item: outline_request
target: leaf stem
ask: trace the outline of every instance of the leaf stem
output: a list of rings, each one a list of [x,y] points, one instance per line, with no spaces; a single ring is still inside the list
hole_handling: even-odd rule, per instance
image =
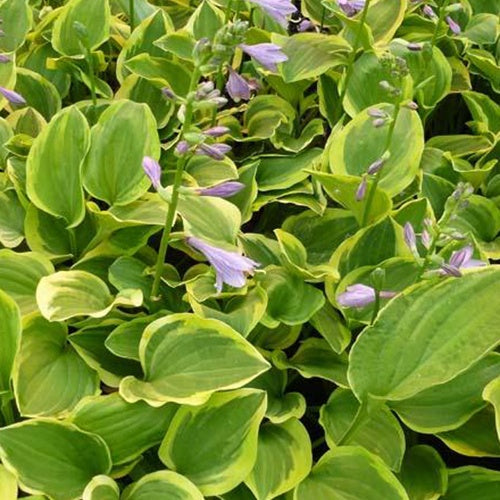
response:
[[[87,47],[86,52],[87,58],[87,62],[89,69],[90,86],[91,96],[94,108],[97,106],[96,88],[95,75],[95,70],[93,58],[91,50]]]
[[[373,311],[370,323],[370,325],[373,325],[380,309],[380,290],[376,289],[375,290],[375,299]]]
[[[159,248],[153,284],[151,292],[151,300],[159,300],[159,289],[163,272],[163,268],[168,248],[171,233],[174,222],[179,196],[179,188],[181,184],[183,172],[187,161],[186,154],[178,158],[172,191],[172,197],[168,209]],[[178,137],[182,138],[185,132],[188,131],[191,125],[193,114],[193,104],[190,95],[195,89],[198,83],[200,75],[199,69],[195,68],[192,75],[186,104],[185,118],[180,132]]]

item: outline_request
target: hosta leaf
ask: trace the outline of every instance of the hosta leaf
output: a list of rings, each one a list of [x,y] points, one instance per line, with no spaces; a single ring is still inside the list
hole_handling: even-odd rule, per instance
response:
[[[361,446],[375,455],[379,456],[392,470],[399,471],[405,450],[405,440],[402,428],[397,420],[385,406],[373,411],[368,418],[344,444]],[[352,424],[360,405],[351,391],[340,389],[334,391],[326,404],[321,409],[319,422],[325,430],[326,440],[330,448],[334,449]]]
[[[16,476],[10,472],[2,465],[0,465],[0,497],[4,500],[17,500],[18,496],[18,490]]]
[[[159,158],[160,146],[154,116],[147,105],[121,100],[113,103],[102,113],[97,124],[91,129],[91,146],[85,162],[83,173],[83,182],[85,187],[93,196],[106,202],[110,205],[123,205],[133,202],[146,192],[150,183],[143,170],[141,164],[144,156]]]
[[[448,475],[444,461],[435,449],[426,445],[415,445],[406,452],[399,477],[411,500],[436,500],[446,493],[448,481]]]
[[[311,78],[316,77],[333,67],[343,64],[345,60],[345,53],[349,51],[350,47],[348,43],[341,37],[336,35],[328,35],[317,33],[299,33],[284,39],[281,43],[283,52],[288,56],[288,60],[281,65],[281,73],[285,82],[289,83]],[[281,38],[276,40],[280,42]]]
[[[496,427],[499,440],[500,440],[500,376],[493,380],[484,388],[483,395],[484,399],[492,404],[495,410],[495,415]]]
[[[15,248],[24,240],[24,223],[25,211],[14,190],[7,190],[9,191],[0,192],[0,244],[7,248]]]
[[[236,388],[242,386],[269,368],[268,364],[254,347],[229,326],[217,320],[200,318],[192,314],[174,314],[157,320],[148,326],[142,336],[139,351],[141,362],[145,376],[143,381],[130,376],[123,380],[120,386],[120,393],[129,403],[143,399],[153,406],[160,406],[169,401],[187,404],[200,404],[208,399],[213,391]]]
[[[475,466],[467,466],[449,470],[449,480],[447,492],[442,498],[444,500],[463,500],[469,498],[474,498],[474,500],[490,500],[496,497],[500,491],[500,472]]]
[[[164,500],[168,499],[183,500],[203,500],[204,497],[194,484],[185,477],[172,471],[157,471],[143,476],[140,480],[129,486],[123,493],[122,500]]]
[[[114,480],[107,476],[103,475],[97,475],[87,485],[83,493],[82,500],[119,500],[120,491],[118,486]]]
[[[409,398],[399,401],[390,402],[390,407],[396,411],[403,422],[409,427],[418,432],[425,433],[435,433],[453,429],[465,423],[472,415],[486,405],[482,397],[483,387],[500,374],[500,355],[492,352],[464,372],[446,383],[431,387]]]
[[[95,475],[108,473],[111,467],[109,452],[103,441],[95,435],[83,432],[74,426],[50,420],[29,420],[0,429],[0,454],[2,461],[15,471],[21,487],[32,493],[46,494],[55,500],[76,500],[80,498],[86,485]]]
[[[356,498],[367,500],[408,500],[408,496],[403,487],[381,459],[360,447],[354,446],[342,446],[330,451],[323,455],[306,479],[296,487],[294,500],[313,500],[321,498],[333,498],[341,500]]]
[[[0,394],[5,391],[9,391],[10,387],[11,373],[15,357],[17,353],[20,341],[21,333],[21,321],[19,309],[13,299],[9,297],[6,293],[0,290],[0,343],[1,347],[0,352]]]
[[[2,20],[2,30],[4,34],[0,40],[0,50],[3,52],[10,52],[14,51],[23,44],[26,35],[31,27],[33,14],[29,4],[27,0],[3,0],[0,4],[0,17]]]
[[[66,223],[69,228],[76,226],[82,221],[85,215],[84,195],[81,180],[81,167],[90,144],[90,131],[86,120],[82,113],[75,107],[68,107],[55,116],[34,142],[28,157],[27,170],[27,193],[31,200],[37,207],[54,216],[64,218]]]
[[[52,45],[59,53],[69,56],[76,56],[85,54],[85,48],[74,26],[75,22],[81,23],[86,31],[86,38],[85,42],[90,50],[97,48],[109,38],[109,34],[111,18],[110,9],[108,0],[70,0],[66,4],[54,23],[52,38]]]
[[[136,307],[141,306],[143,297],[140,290],[122,291],[114,298],[111,294],[105,282],[96,276],[84,271],[61,271],[41,279],[38,285],[36,294],[38,306],[43,316],[50,321],[60,321],[74,317],[84,315],[97,318],[105,316],[115,305],[120,305]]]
[[[96,372],[90,369],[67,342],[67,329],[63,323],[52,323],[39,316],[34,315],[27,318],[24,323],[20,350],[16,360],[16,368],[14,376],[14,389],[19,410],[23,416],[58,416],[63,415],[69,411],[85,396],[99,393],[99,382]]]
[[[497,434],[495,424],[495,415],[492,407],[488,406],[474,415],[464,424],[457,428],[437,435],[449,448],[463,455],[477,457],[500,457],[500,441]]]
[[[257,454],[258,429],[265,412],[266,402],[265,392],[253,389],[240,389],[240,390],[216,393],[202,406],[191,407],[186,405],[180,407],[174,417],[159,451],[160,459],[170,468],[184,475],[194,483],[205,496],[221,494],[231,490],[247,477],[254,465]]]
[[[423,126],[417,113],[406,108],[402,108],[398,116],[390,144],[388,148],[390,156],[380,172],[380,187],[392,196],[397,195],[412,182],[417,173],[424,146]],[[366,110],[355,116],[353,120],[341,131],[333,142],[330,152],[330,169],[335,174],[363,175],[371,164],[380,158],[384,152],[387,135],[386,127],[375,128],[372,123],[373,119]],[[381,104],[377,106],[390,114],[393,110],[393,105]]]
[[[494,327],[500,319],[500,312],[492,298],[500,292],[500,268],[493,267],[467,274],[460,279],[445,279],[437,282],[433,281],[415,287],[393,299],[381,312],[375,324],[365,330],[355,343],[350,355],[349,380],[355,394],[362,399],[370,395],[388,400],[401,400],[406,399],[423,390],[450,380],[480,359],[498,343],[498,330]],[[482,314],[474,314],[478,309]],[[421,312],[426,311],[425,317]]]
[[[38,309],[35,297],[37,286],[40,280],[44,277],[54,272],[54,268],[50,261],[41,255],[36,253],[16,253],[10,250],[5,249],[0,251],[0,288],[14,299],[19,307],[23,316],[35,311]]]
[[[154,408],[143,402],[131,404],[123,400],[116,392],[106,396],[100,396],[83,400],[73,411],[70,420],[80,429],[100,436],[106,443],[110,451],[112,461],[114,465],[129,462],[136,458],[147,449],[161,442],[178,406],[171,404],[164,405],[160,408]]]
[[[260,427],[258,440],[257,457],[253,470],[245,481],[258,500],[266,500],[274,498],[290,490],[306,477],[312,466],[312,454],[310,438],[304,426],[296,419],[292,418],[281,424],[266,423]]]

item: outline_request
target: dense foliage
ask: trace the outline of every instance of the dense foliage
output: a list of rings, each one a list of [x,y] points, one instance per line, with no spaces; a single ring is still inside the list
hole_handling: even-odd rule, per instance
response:
[[[500,455],[500,303],[500,213],[499,0],[15,0],[0,0],[0,499],[109,500],[252,500],[350,500],[475,500],[500,498],[500,476],[492,460]]]

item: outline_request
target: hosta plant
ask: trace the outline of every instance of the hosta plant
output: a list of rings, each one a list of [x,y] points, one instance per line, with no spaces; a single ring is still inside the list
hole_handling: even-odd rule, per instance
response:
[[[0,0],[0,500],[203,500],[349,500],[499,499],[500,475],[493,461],[500,456],[500,271],[500,133],[499,0]]]

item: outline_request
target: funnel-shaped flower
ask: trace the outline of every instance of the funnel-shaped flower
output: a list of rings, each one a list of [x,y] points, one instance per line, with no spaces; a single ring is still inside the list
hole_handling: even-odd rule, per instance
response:
[[[481,267],[486,265],[486,263],[480,260],[472,258],[473,252],[473,247],[470,245],[468,245],[463,248],[457,251],[453,252],[448,262],[441,265],[442,273],[451,276],[460,277],[461,273],[460,270],[464,268]]]
[[[142,164],[144,171],[151,181],[154,188],[158,190],[161,186],[161,167],[158,162],[149,156],[145,156],[143,159]]]
[[[243,287],[246,282],[246,275],[253,273],[255,269],[259,264],[254,261],[235,252],[228,251],[214,246],[194,237],[190,237],[186,240],[190,246],[199,251],[204,255],[215,270],[216,274],[216,288],[218,292],[221,292],[224,283],[237,288]]]
[[[346,16],[351,17],[355,15],[363,9],[365,5],[365,0],[338,0],[337,2],[339,6],[346,15]]]
[[[229,66],[229,75],[228,80],[226,84],[226,90],[231,98],[236,102],[238,102],[241,100],[249,100],[251,96],[251,91],[252,89],[247,80],[233,69]]]
[[[201,144],[196,148],[195,154],[200,155],[204,155],[209,156],[217,160],[223,160],[226,154],[232,149],[229,145],[222,143],[216,143],[214,144]]]
[[[239,182],[235,181],[227,181],[214,186],[206,188],[202,188],[198,189],[198,193],[202,196],[211,196],[224,198],[228,198],[236,194],[243,189],[245,185]]]
[[[343,307],[352,307],[359,308],[364,307],[374,302],[376,297],[375,289],[369,286],[361,284],[355,284],[347,287],[345,292],[341,293],[337,298],[337,303]],[[387,291],[380,291],[380,298],[391,298],[395,296],[397,292]]]
[[[288,58],[282,51],[280,47],[272,43],[262,43],[253,45],[240,44],[240,48],[251,57],[264,67],[270,71],[277,72],[277,64],[288,60]]]
[[[286,28],[288,23],[287,16],[295,13],[297,9],[290,0],[250,0],[250,2],[259,6],[266,12],[282,26]]]
[[[0,86],[0,92],[11,104],[16,105],[25,105],[27,104],[25,99],[18,93],[12,90],[10,90]]]
[[[446,21],[450,29],[453,33],[457,35],[461,33],[461,29],[459,24],[453,20],[450,16],[446,16]]]

